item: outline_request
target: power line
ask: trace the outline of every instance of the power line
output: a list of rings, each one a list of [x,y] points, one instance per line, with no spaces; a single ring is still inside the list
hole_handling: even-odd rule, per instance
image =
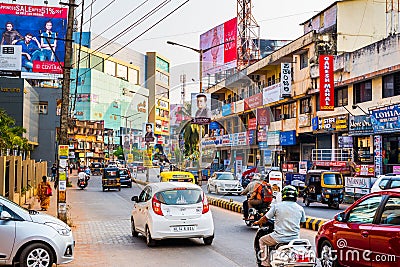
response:
[[[103,60],[107,60],[108,59],[123,49],[130,44],[135,41],[150,30],[167,18],[178,10],[183,6],[189,2],[191,0],[187,0],[181,4],[177,7],[162,18],[155,23],[129,42],[118,49],[113,53],[109,55]],[[82,76],[88,72],[92,69],[96,67],[101,64],[103,63],[101,62],[100,62],[95,65],[96,66],[91,67],[85,72],[81,75],[79,76]]]
[[[98,12],[92,17],[87,21],[82,24],[84,25],[90,21],[98,15],[105,10],[110,6],[112,6],[110,5],[116,1],[114,0],[113,0],[109,3]]]
[[[168,4],[171,0],[166,0],[154,8],[132,24],[119,33],[109,40],[92,52],[98,52],[109,44],[117,40],[126,34],[131,30],[140,24]],[[84,60],[90,56],[88,53],[82,60]],[[78,62],[77,62],[78,64],[80,63]]]

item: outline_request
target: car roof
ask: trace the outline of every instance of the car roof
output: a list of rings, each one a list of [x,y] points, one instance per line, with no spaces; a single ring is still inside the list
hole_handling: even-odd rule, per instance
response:
[[[230,172],[215,172],[213,173],[220,174],[233,174]]]
[[[152,183],[148,185],[152,187],[157,191],[172,190],[176,188],[198,189],[202,190],[201,189],[201,187],[195,184],[186,182],[159,182],[155,183]]]

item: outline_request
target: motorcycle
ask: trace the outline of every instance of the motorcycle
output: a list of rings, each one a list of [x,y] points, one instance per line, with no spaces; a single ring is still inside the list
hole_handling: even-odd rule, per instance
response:
[[[274,246],[268,247],[267,250],[266,256],[269,257],[271,267],[284,267],[288,266],[292,267],[301,266],[307,266],[312,267],[316,266],[316,255],[309,240],[305,239],[295,239],[287,243],[280,243]],[[254,248],[256,256],[257,265],[262,266],[261,264],[262,260],[261,251],[259,243],[260,238],[264,236],[273,232],[274,228],[274,220],[268,220],[266,224],[260,227],[257,232],[254,241]]]
[[[248,212],[249,214],[248,218],[244,220],[246,225],[250,227],[252,227],[254,222],[259,220],[264,215],[268,212],[270,206],[271,205],[267,203],[259,205],[257,208],[250,208]],[[248,193],[247,198],[248,201],[250,197],[250,196]]]
[[[90,178],[90,177],[91,176],[87,175],[86,174],[85,179],[79,179],[78,177],[77,186],[81,188],[82,190],[88,186],[88,182]]]

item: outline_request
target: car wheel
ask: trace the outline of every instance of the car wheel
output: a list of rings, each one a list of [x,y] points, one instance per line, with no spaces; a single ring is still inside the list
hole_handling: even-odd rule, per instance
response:
[[[146,243],[148,247],[152,247],[156,245],[156,241],[153,239],[152,239],[149,228],[147,226],[146,228]]]
[[[310,201],[307,197],[305,200],[305,206],[309,207],[310,205]]]
[[[138,233],[135,228],[135,224],[133,218],[131,218],[131,232],[133,237],[138,237]]]
[[[121,191],[121,187],[118,187],[118,191]]]
[[[132,182],[130,182],[128,186],[130,188],[132,188]]]
[[[334,254],[334,250],[332,245],[328,240],[324,240],[320,246],[319,248],[319,252],[321,264],[322,267],[337,267],[339,266],[336,255]]]
[[[339,209],[339,203],[337,202],[333,204],[332,203],[332,207],[337,210]]]
[[[213,236],[205,237],[203,239],[204,244],[207,245],[211,245],[213,241],[214,237],[214,234]]]
[[[50,248],[47,245],[39,243],[34,243],[29,245],[22,251],[22,252],[19,259],[21,267],[36,266],[38,266],[49,267],[53,265],[53,255]]]
[[[104,188],[103,186],[102,191],[105,192],[105,187]]]

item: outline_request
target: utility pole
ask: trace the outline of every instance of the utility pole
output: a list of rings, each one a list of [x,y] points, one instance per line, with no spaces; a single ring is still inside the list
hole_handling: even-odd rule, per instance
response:
[[[59,141],[59,145],[69,145],[68,134],[68,126],[69,116],[68,112],[69,108],[70,81],[70,77],[72,56],[72,40],[73,36],[74,16],[74,10],[77,5],[75,4],[75,0],[69,0],[68,4],[60,2],[60,4],[68,5],[68,16],[66,37],[65,44],[65,52],[63,74],[62,99],[61,111],[60,124]],[[67,223],[66,198],[66,188],[58,186],[57,202],[58,218]],[[64,171],[65,172],[60,164],[60,159],[58,163],[59,174],[57,181],[60,184],[66,185],[68,181],[64,181],[59,178],[63,177],[64,179],[65,175],[60,175]]]

